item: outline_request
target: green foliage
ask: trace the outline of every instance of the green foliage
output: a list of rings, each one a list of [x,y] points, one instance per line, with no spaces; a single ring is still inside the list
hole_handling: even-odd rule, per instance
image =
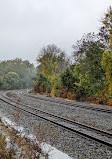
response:
[[[98,95],[101,97],[99,97],[101,101],[98,103],[105,103],[107,102],[107,98],[105,94],[108,90],[108,95],[112,96],[112,9],[110,6],[107,12],[102,20],[102,25],[100,29],[100,33],[96,35],[93,33],[84,34],[84,36],[79,40],[77,42],[73,47],[74,51],[73,52],[74,62],[70,67],[69,64],[69,60],[66,58],[64,53],[58,48],[54,45],[49,45],[41,50],[41,52],[37,60],[39,63],[38,67],[38,71],[48,79],[51,85],[52,92],[51,90],[51,92],[52,96],[59,95],[66,98],[68,96],[72,98],[70,99],[83,99],[89,96],[94,96]],[[103,96],[105,96],[105,99],[103,99]],[[104,51],[106,49],[109,51]],[[73,63],[73,58],[72,61]],[[58,93],[55,92],[57,91]]]
[[[39,64],[37,68],[37,69],[40,73],[41,71],[43,75],[49,78],[51,78],[49,77],[55,74],[59,74],[64,71],[67,67],[69,63],[69,61],[66,57],[64,52],[59,49],[56,45],[52,44],[53,45],[47,45],[47,47],[42,48],[42,49],[37,58],[37,61]]]
[[[59,74],[56,74],[51,77],[51,81],[52,89],[58,89],[60,87],[61,83],[61,79]]]
[[[104,88],[103,83],[105,79],[104,71],[103,70],[101,66],[101,60],[103,53],[103,47],[104,47],[100,42],[97,37],[97,35],[91,34],[90,33],[86,35],[78,42],[78,43],[75,47],[74,45],[74,49],[77,48],[74,52],[74,56],[76,57],[77,55],[77,63],[74,68],[74,74],[77,78],[78,76],[80,81],[79,83],[80,87],[86,90],[86,94],[90,95],[91,94],[95,94],[102,89]]]
[[[46,77],[41,74],[40,73],[38,77],[37,75],[36,83],[37,81],[37,86],[41,86],[41,85],[45,87],[50,87],[51,85],[49,81]]]
[[[33,84],[33,79],[32,79],[35,74],[36,71],[33,64],[30,64],[29,61],[25,60],[27,61],[23,61],[20,59],[16,59],[14,60],[9,60],[0,62],[0,89],[13,89],[24,88],[31,87]]]
[[[65,87],[70,91],[75,91],[76,87],[75,82],[78,82],[79,78],[78,80],[78,77],[74,76],[72,71],[71,70],[67,68],[61,75],[61,84]]]
[[[44,76],[45,75],[39,74],[34,81],[34,91],[39,93],[42,92],[42,93],[46,91],[46,88],[50,88],[51,86],[51,84],[49,80],[47,80],[49,79]]]
[[[53,56],[52,58],[48,56],[49,57],[43,56],[40,60],[40,61],[42,65],[42,74],[45,76],[50,79],[52,75],[54,75],[58,66],[57,65],[56,56]]]
[[[102,21],[102,26],[101,26],[99,34],[101,38],[101,39],[103,42],[104,44],[105,42],[105,48],[107,49],[111,49],[112,51],[112,7],[110,6],[107,11],[107,14],[106,12],[103,19],[102,17],[101,23]]]
[[[6,89],[19,89],[19,88],[21,85],[21,81],[17,73],[13,72],[9,72],[5,75],[4,75],[2,80],[3,84],[3,88]]]
[[[61,82],[60,83],[60,78],[59,74],[65,70],[67,68],[69,61],[65,56],[65,53],[58,48],[57,47],[57,46],[53,44],[54,45],[49,45],[46,47],[42,48],[42,49],[37,59],[37,60],[39,63],[39,64],[37,68],[38,72],[42,75],[48,80],[49,80],[49,81],[51,85],[51,89],[52,89],[56,91],[59,87]],[[42,81],[43,83],[44,86],[44,81]]]
[[[105,91],[109,94],[107,95],[112,95],[112,7],[110,6],[107,11],[107,12],[104,17],[102,21],[103,26],[102,26],[100,30],[100,34],[103,38],[103,40],[107,42],[107,46],[109,47],[106,47],[106,50],[108,51],[104,51],[102,58],[102,68],[104,69],[106,77],[106,79],[104,83],[105,85]]]
[[[106,81],[108,89],[108,92],[111,96],[112,94],[112,53],[108,51],[106,51],[103,53],[102,62],[102,66],[105,71],[106,79]]]

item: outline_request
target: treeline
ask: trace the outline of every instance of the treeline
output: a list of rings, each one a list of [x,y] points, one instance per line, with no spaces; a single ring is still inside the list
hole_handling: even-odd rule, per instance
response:
[[[102,24],[98,34],[91,33],[85,34],[74,46],[73,44],[73,49],[72,60],[66,56],[65,52],[64,52],[55,45],[49,45],[43,48],[39,54],[37,58],[38,65],[37,70],[38,74],[34,81],[34,91],[40,93],[48,93],[52,96],[74,99],[79,100],[91,100],[101,104],[107,104],[112,105],[112,9],[110,6],[107,12],[102,20]]]
[[[19,59],[17,58],[13,60],[1,61],[0,62],[0,90],[9,89],[19,89],[28,88],[26,87],[31,88],[33,85],[33,77],[35,76],[36,70],[33,64],[29,63],[29,61],[25,60],[26,61],[22,61],[22,59]]]

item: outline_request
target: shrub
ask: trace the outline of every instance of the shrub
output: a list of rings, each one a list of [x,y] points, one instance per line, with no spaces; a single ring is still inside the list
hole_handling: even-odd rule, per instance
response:
[[[86,89],[82,86],[78,86],[78,88],[76,92],[76,97],[75,95],[76,100],[84,100],[88,94],[86,91]]]
[[[53,97],[55,97],[55,91],[53,90],[51,90],[50,96]]]
[[[71,100],[75,100],[76,97],[75,94],[71,94],[70,98]]]
[[[108,103],[108,97],[106,93],[102,90],[99,96],[97,96],[96,103],[96,104],[100,104],[107,105]]]
[[[73,100],[75,99],[75,94],[73,94],[73,93],[69,91],[67,94],[67,98]]]
[[[51,88],[49,87],[46,88],[46,93],[50,93],[51,92]]]
[[[62,85],[59,89],[60,89],[60,97],[65,98],[67,97],[67,91],[68,91],[66,87],[65,89]]]
[[[62,92],[58,89],[53,90],[55,91],[55,95],[56,97],[60,97],[60,92]]]
[[[66,92],[62,94],[61,95],[62,98],[67,98],[67,93]]]
[[[49,78],[47,78],[41,74],[40,73],[37,77],[37,78],[34,82],[34,92],[43,93],[45,92],[47,87],[51,88],[49,87],[51,87],[50,81],[47,79]]]
[[[108,103],[109,106],[112,106],[112,99],[110,99]]]
[[[76,83],[78,80],[78,79],[74,77],[73,72],[69,69],[67,67],[66,71],[61,74],[61,82],[62,86],[66,87],[69,91],[74,91],[72,90],[76,89],[75,81]]]
[[[40,87],[39,85],[40,93],[43,93],[41,94],[45,93],[46,89],[44,85],[40,85]]]
[[[70,92],[71,91],[67,92],[67,98],[70,99],[70,96],[73,94]]]
[[[89,101],[96,101],[97,97],[98,96],[89,96],[91,97],[87,97],[86,100]]]

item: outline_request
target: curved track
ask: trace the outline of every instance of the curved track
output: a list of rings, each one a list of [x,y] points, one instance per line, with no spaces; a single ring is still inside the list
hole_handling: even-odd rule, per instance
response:
[[[69,106],[78,107],[85,109],[96,111],[107,113],[112,113],[112,108],[111,110],[104,108],[98,108],[91,106],[87,104],[83,104],[83,105],[79,102],[74,102],[76,103],[72,102],[63,100],[64,101],[61,100],[49,98],[50,97],[43,98],[40,96],[31,95],[23,93],[23,95],[28,97],[33,98],[38,100],[39,98],[39,100],[48,101],[54,103],[58,104],[56,103]]]
[[[1,94],[0,100],[1,100],[6,103],[13,107],[19,108],[21,110],[28,113],[33,114],[31,115],[36,116],[40,118],[51,122],[52,123],[65,129],[67,129],[75,133],[79,133],[78,134],[98,142],[107,146],[112,147],[112,134],[95,128],[88,126],[78,122],[75,122],[71,120],[69,120],[65,118],[63,118],[59,116],[46,112],[35,108],[31,106],[26,105],[21,103],[19,103],[13,100],[6,96],[6,93],[2,93],[4,94]]]

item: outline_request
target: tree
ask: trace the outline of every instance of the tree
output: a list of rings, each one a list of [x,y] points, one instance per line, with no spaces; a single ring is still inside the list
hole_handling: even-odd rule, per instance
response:
[[[65,87],[70,91],[75,91],[76,89],[75,81],[76,82],[78,82],[78,78],[74,76],[72,71],[68,68],[61,74],[61,84]]]
[[[106,51],[103,53],[102,62],[102,66],[105,71],[107,86],[108,84],[108,92],[111,96],[112,94],[112,52]]]
[[[87,56],[88,51],[91,50],[92,50],[93,46],[93,45],[97,45],[99,47],[103,50],[104,50],[104,45],[100,42],[100,38],[97,34],[91,33],[87,33],[89,34],[84,34],[80,40],[77,40],[76,44],[72,46],[74,50],[73,52],[73,56],[77,62],[78,57],[79,58],[85,58],[83,57]]]
[[[39,72],[40,73],[47,78],[50,82],[53,90],[55,90],[55,88],[59,87],[60,83],[60,78],[59,74],[65,70],[67,68],[69,61],[66,57],[64,52],[60,50],[57,46],[53,44],[54,45],[49,45],[46,47],[42,48],[41,52],[40,53],[37,58],[37,61],[39,64],[37,68],[37,69]]]
[[[101,21],[102,25],[103,26],[101,26],[99,34],[103,43],[105,43],[105,45],[106,49],[110,50],[111,49],[112,51],[112,7],[110,6],[107,11],[107,13],[105,13],[104,18],[103,17]]]
[[[99,33],[103,40],[107,45],[109,47],[106,47],[106,49],[103,54],[102,59],[102,68],[104,69],[106,77],[105,85],[109,88],[107,89],[108,91],[107,93],[111,95],[112,95],[112,7],[110,6],[107,11],[107,12],[102,20],[102,26],[100,30],[100,33]]]
[[[63,69],[66,69],[68,65],[69,61],[68,63],[68,59],[66,59],[65,53],[59,49],[56,45],[52,44],[53,45],[47,45],[47,47],[42,48],[42,49],[37,58],[37,61],[39,64],[40,65],[36,68],[40,71],[38,72],[42,72],[43,75],[49,78],[53,75],[55,74],[59,74],[65,70]]]
[[[2,83],[3,81],[3,88],[8,89],[17,89],[21,87],[21,82],[19,77],[17,73],[13,72],[8,72],[3,78]]]
[[[1,89],[12,88],[12,86],[6,86],[3,84],[3,79],[5,83],[6,80],[4,79],[8,77],[6,76],[10,76],[6,74],[8,74],[8,72],[14,72],[18,74],[19,78],[21,84],[19,85],[20,87],[18,88],[23,88],[32,87],[33,85],[33,79],[32,79],[35,75],[36,74],[36,70],[33,64],[29,63],[29,61],[25,60],[26,61],[22,61],[22,59],[19,59],[17,58],[13,60],[1,61],[0,64],[0,82],[1,80],[0,84],[1,82],[0,87]],[[10,85],[10,81],[9,84]]]
[[[46,88],[50,88],[51,86],[51,84],[49,80],[47,79],[49,78],[47,78],[41,74],[37,74],[39,75],[36,77],[35,76],[34,83],[34,91],[39,93],[42,92],[42,93],[46,91]]]
[[[78,41],[76,45],[73,45],[74,50],[73,54],[76,60],[75,69],[74,67],[74,72],[77,72],[77,68],[80,73],[79,74],[80,81],[80,85],[84,85],[85,81],[89,86],[91,91],[95,94],[98,90],[103,88],[104,74],[104,72],[101,66],[101,60],[104,50],[104,46],[100,42],[97,35],[96,34],[96,37],[94,33],[90,33],[86,35],[85,35]]]

